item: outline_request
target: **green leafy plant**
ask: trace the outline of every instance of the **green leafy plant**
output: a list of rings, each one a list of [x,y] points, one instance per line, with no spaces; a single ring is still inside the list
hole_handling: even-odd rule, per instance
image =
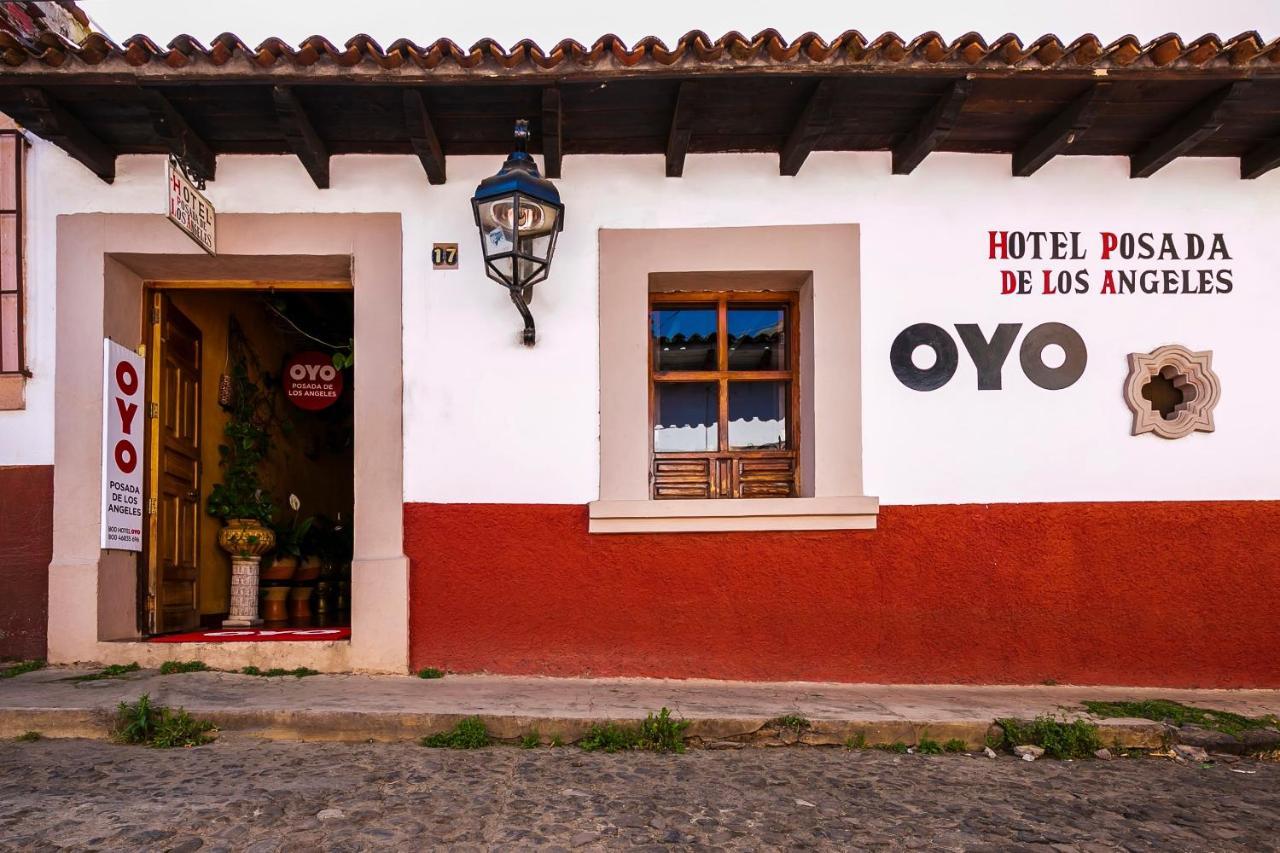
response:
[[[478,717],[469,717],[460,721],[450,730],[423,737],[420,742],[422,746],[434,748],[469,749],[488,747],[492,740],[482,719]]]
[[[1130,717],[1164,721],[1176,726],[1189,724],[1219,731],[1237,737],[1246,730],[1280,727],[1280,720],[1274,715],[1249,717],[1229,712],[1186,705],[1172,700],[1157,699],[1153,700],[1119,702],[1097,701],[1085,701],[1081,703],[1093,716],[1103,718]]]
[[[855,750],[863,750],[868,748],[868,744],[865,732],[859,731],[850,736],[846,739],[844,746],[848,749]]]
[[[789,729],[796,732],[800,732],[811,728],[811,722],[806,718],[800,715],[794,714],[788,714],[771,719],[766,724],[767,726],[779,729]]]
[[[159,670],[160,675],[165,675],[207,671],[211,669],[208,665],[201,661],[166,661],[161,663]]]
[[[112,739],[119,743],[140,744],[158,748],[190,747],[212,742],[217,729],[211,722],[194,719],[183,708],[173,709],[159,705],[153,705],[148,694],[144,694],[133,704],[123,702],[119,704],[112,729]]]
[[[305,667],[299,667],[291,670],[287,670],[282,668],[271,668],[265,671],[255,666],[245,666],[240,671],[241,674],[265,677],[271,677],[294,676],[298,678],[320,674],[317,670]]]
[[[890,743],[878,744],[873,747],[877,750],[900,754],[906,754],[909,749],[908,745],[900,741],[895,741]]]
[[[690,726],[689,721],[673,719],[668,708],[663,707],[658,714],[649,713],[646,718],[640,725],[637,742],[637,749],[649,751],[683,753],[685,749],[683,732]]]
[[[944,750],[942,744],[935,740],[925,737],[921,737],[918,742],[915,748],[919,754],[932,755],[942,754]]]
[[[95,673],[73,676],[66,680],[78,682],[87,682],[121,677],[127,674],[139,671],[141,667],[136,661],[127,665],[115,664],[107,666]]]
[[[445,676],[445,672],[437,668],[431,667],[427,667],[418,671],[417,676],[422,679],[440,679]]]
[[[288,505],[293,511],[292,518],[282,520],[273,527],[276,538],[275,552],[277,556],[292,557],[300,562],[314,551],[316,544],[312,532],[316,519],[313,515],[300,519],[299,514],[301,503],[297,496],[291,493],[288,498]]]
[[[967,751],[967,746],[964,741],[956,738],[953,738],[946,741],[943,745],[944,752],[951,753],[963,753]]]
[[[18,662],[10,666],[0,670],[0,679],[12,678],[26,673],[44,669],[47,665],[46,661],[42,660],[28,660]]]
[[[610,753],[630,750],[634,748],[638,739],[638,733],[636,729],[608,722],[591,725],[583,736],[577,743],[580,748],[587,752],[601,751]]]
[[[535,730],[521,737],[519,746],[523,749],[532,749],[538,747],[541,741],[540,734]]]
[[[1034,745],[1043,748],[1051,758],[1070,759],[1089,757],[1102,746],[1097,726],[1083,720],[1066,721],[1057,719],[1050,715],[1042,715],[1028,722],[1004,717],[996,722],[1004,731],[1003,745],[1009,748],[1020,745]]]
[[[15,740],[21,742],[35,742],[44,738],[41,733],[37,731],[27,731],[15,737]]]
[[[258,468],[271,449],[270,429],[272,408],[268,396],[250,376],[245,342],[232,347],[231,377],[232,385],[232,399],[224,431],[225,441],[219,445],[219,464],[223,473],[222,482],[214,485],[208,498],[206,508],[209,514],[224,521],[235,519],[251,519],[266,523],[270,521],[274,512],[272,499],[263,488]]]

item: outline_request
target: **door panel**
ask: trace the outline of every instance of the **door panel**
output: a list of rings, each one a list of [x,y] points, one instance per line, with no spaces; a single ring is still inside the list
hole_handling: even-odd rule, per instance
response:
[[[148,356],[150,428],[148,486],[152,501],[149,506],[148,587],[149,626],[152,633],[188,630],[199,624],[197,591],[200,517],[200,366],[202,339],[199,329],[160,292],[152,296],[152,328]]]

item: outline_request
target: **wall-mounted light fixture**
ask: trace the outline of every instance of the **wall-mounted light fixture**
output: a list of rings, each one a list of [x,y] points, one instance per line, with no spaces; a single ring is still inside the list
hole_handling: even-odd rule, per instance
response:
[[[528,306],[532,298],[532,286],[547,277],[558,235],[563,226],[564,208],[555,185],[540,175],[535,160],[525,151],[529,133],[527,120],[518,120],[515,126],[515,149],[508,157],[498,173],[481,181],[474,194],[472,201],[476,224],[479,229],[487,276],[508,289],[510,297],[524,319],[523,344],[533,345],[535,341],[534,321]]]

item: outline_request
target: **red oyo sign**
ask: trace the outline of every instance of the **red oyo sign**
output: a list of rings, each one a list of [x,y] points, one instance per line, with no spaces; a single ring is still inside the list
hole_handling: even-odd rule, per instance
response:
[[[334,367],[331,356],[321,352],[309,351],[292,354],[286,361],[284,369],[283,386],[286,398],[294,405],[302,410],[317,411],[329,407],[339,399],[343,389],[342,371]]]

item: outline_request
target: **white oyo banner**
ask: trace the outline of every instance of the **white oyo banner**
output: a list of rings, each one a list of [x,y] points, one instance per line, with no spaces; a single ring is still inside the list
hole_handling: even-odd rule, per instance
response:
[[[145,420],[144,359],[132,351],[110,340],[104,340],[104,438],[102,475],[103,501],[101,548],[135,551],[142,551],[143,495],[143,443]]]

